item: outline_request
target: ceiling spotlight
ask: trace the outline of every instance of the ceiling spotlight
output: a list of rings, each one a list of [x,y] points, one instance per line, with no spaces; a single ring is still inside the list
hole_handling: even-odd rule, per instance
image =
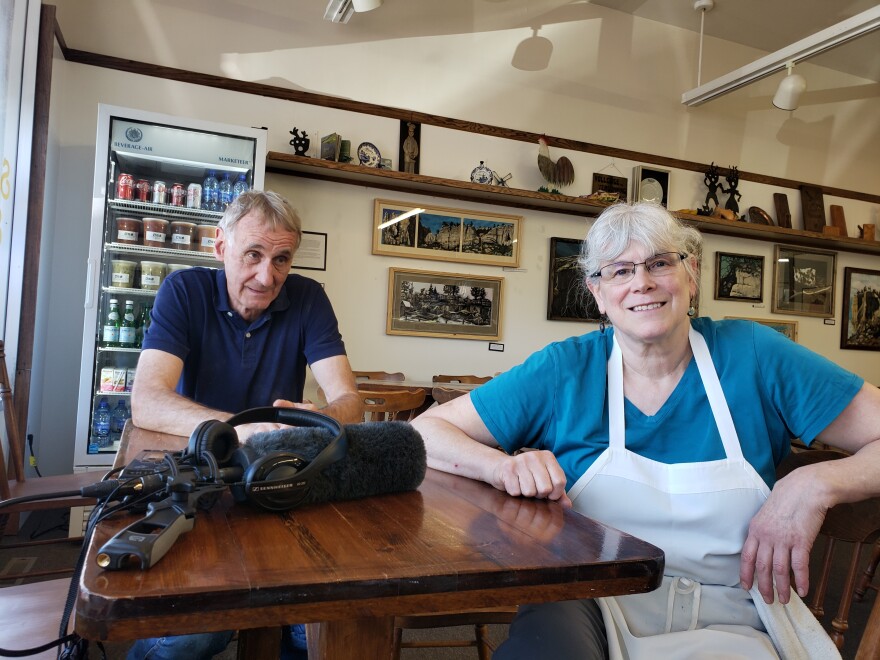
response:
[[[785,65],[788,70],[788,75],[781,81],[773,99],[773,105],[778,108],[783,110],[792,111],[798,108],[801,95],[806,89],[806,83],[805,78],[801,75],[792,73],[794,63],[790,62]]]
[[[352,4],[355,12],[364,12],[372,10],[377,8],[382,5],[383,0],[352,0]]]

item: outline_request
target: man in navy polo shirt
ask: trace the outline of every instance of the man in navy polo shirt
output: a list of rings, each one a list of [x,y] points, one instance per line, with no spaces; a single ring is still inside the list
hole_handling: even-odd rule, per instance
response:
[[[320,411],[344,423],[362,422],[363,408],[332,307],[322,287],[315,281],[288,272],[301,239],[301,221],[286,199],[274,192],[246,191],[231,203],[218,225],[214,250],[224,269],[192,268],[171,273],[160,287],[151,316],[152,323],[145,334],[131,400],[133,421],[139,427],[188,437],[202,420],[226,420],[233,414],[249,408],[272,405],[317,410],[317,406],[302,400],[307,364],[326,397],[328,405]],[[129,652],[128,659],[209,658],[225,649],[232,632],[188,635],[137,641]],[[256,433],[282,427],[269,422],[236,427],[239,440]],[[294,637],[305,638],[301,626],[294,626]]]

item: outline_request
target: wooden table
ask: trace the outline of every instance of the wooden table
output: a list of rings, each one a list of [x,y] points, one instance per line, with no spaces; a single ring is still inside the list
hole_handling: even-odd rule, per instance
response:
[[[331,504],[321,504],[278,514],[234,503],[228,493],[209,512],[199,511],[192,531],[182,535],[164,558],[148,570],[104,571],[94,563],[98,547],[133,518],[123,517],[102,522],[90,544],[75,609],[75,631],[90,640],[130,640],[147,637],[239,629],[239,657],[277,658],[280,626],[292,622],[310,623],[309,630],[310,657],[337,660],[390,658],[394,615],[434,612],[644,592],[659,586],[665,557],[658,548],[546,501],[510,497],[485,484],[430,469],[418,491]],[[123,433],[119,461],[123,465],[141,449],[181,448],[185,439],[142,430],[128,425]]]

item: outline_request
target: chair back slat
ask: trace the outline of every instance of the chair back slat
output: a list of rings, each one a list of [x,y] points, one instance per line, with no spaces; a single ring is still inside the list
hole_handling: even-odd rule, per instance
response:
[[[21,481],[25,479],[24,469],[23,446],[16,417],[14,401],[5,358],[5,343],[0,339],[0,399],[3,407],[6,435],[9,447],[9,458],[16,480]],[[0,464],[2,468],[2,478],[0,478],[0,494],[7,499],[9,488],[5,460],[4,464]]]
[[[443,383],[478,384],[482,384],[492,379],[492,376],[481,377],[473,375],[435,375],[431,381],[435,383]]]
[[[400,382],[405,380],[405,375],[401,372],[369,371],[353,371],[356,381],[370,380],[391,381]]]
[[[400,420],[407,421],[412,419],[415,410],[423,404],[426,397],[425,389],[409,390],[370,390],[358,389],[370,421],[383,421]]]

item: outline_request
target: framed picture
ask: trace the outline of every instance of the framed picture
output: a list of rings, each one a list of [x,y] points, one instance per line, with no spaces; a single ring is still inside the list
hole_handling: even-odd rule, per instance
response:
[[[660,204],[666,208],[668,204],[669,194],[670,171],[649,166],[638,166],[634,168],[633,183],[633,202],[646,201]]]
[[[392,335],[405,335],[484,340],[497,340],[501,338],[502,277],[496,277],[390,268],[386,333]]]
[[[877,314],[880,309],[880,271],[846,267],[844,273],[843,305],[840,348],[845,349],[880,351],[880,319]]]
[[[834,284],[836,261],[836,253],[776,245],[774,252],[774,281],[771,311],[775,313],[782,313],[820,317],[832,317],[834,306]]]
[[[422,206],[404,202],[375,199],[372,254],[417,258],[474,264],[519,267],[522,216],[480,212],[435,206]]]
[[[755,301],[759,302],[763,300],[763,289],[764,257],[730,253],[716,252],[715,299],[722,300],[745,301]]]
[[[419,174],[419,165],[421,161],[420,145],[421,145],[420,133],[421,129],[421,124],[417,122],[401,120],[399,133],[400,137],[400,142],[398,162],[398,170],[404,172],[415,174]]]
[[[797,343],[798,321],[789,321],[766,319],[742,317],[730,316],[726,316],[725,319],[736,319],[752,321],[769,327],[781,333],[791,340]]]
[[[549,276],[547,320],[586,321],[598,322],[601,316],[592,295],[587,291],[582,272],[578,264],[582,240],[552,237],[550,241]]]
[[[327,237],[326,233],[306,231],[302,231],[301,240],[293,259],[291,267],[295,269],[318,270],[326,271]]]
[[[628,198],[628,181],[625,177],[599,173],[594,173],[592,177],[592,193],[602,192],[611,193],[617,193],[620,201],[625,202]]]

